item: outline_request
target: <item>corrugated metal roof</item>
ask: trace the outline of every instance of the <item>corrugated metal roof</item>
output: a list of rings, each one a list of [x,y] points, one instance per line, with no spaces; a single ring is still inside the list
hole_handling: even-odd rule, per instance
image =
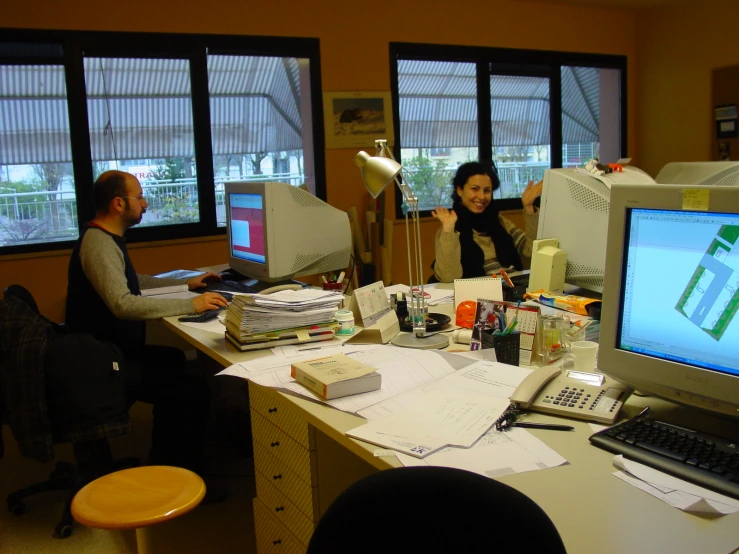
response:
[[[404,148],[420,148],[476,147],[478,143],[476,67],[474,63],[400,60],[398,64],[399,88],[400,141]],[[491,113],[494,146],[530,146],[550,143],[550,122],[549,81],[544,78],[494,75],[491,79]],[[563,143],[598,142],[599,77],[597,68],[577,68],[567,67],[562,70],[563,104]]]
[[[86,58],[84,62],[92,156],[96,160],[194,156],[194,149],[189,64],[187,60]],[[299,60],[292,58],[229,56],[208,57],[211,122],[214,155],[293,150],[302,149],[302,125],[300,110]],[[17,164],[70,161],[69,126],[65,80],[63,66],[0,66],[0,164]]]

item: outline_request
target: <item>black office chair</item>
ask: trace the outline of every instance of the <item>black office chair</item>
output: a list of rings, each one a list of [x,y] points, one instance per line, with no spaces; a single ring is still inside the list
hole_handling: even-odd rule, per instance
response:
[[[55,528],[56,535],[65,539],[71,534],[73,521],[69,505],[77,491],[88,482],[106,473],[139,464],[135,457],[113,462],[107,438],[130,431],[130,426],[121,375],[109,374],[99,379],[101,358],[106,367],[113,367],[106,360],[117,355],[108,343],[102,343],[87,335],[69,333],[41,315],[31,293],[20,285],[12,285],[5,289],[0,312],[0,360],[3,372],[11,372],[10,367],[25,363],[35,367],[41,362],[43,375],[37,380],[37,369],[32,368],[20,375],[0,374],[0,423],[13,423],[12,410],[29,410],[29,404],[13,406],[20,386],[35,396],[31,406],[46,410],[41,414],[33,414],[31,423],[20,424],[20,430],[34,428],[31,438],[23,437],[24,443],[19,445],[22,455],[40,460],[53,459],[52,443],[57,442],[72,442],[75,464],[61,461],[57,463],[48,480],[25,487],[7,495],[7,509],[16,516],[26,512],[25,498],[41,492],[68,490],[69,494],[62,516]],[[32,382],[29,390],[21,381]]]
[[[318,523],[307,550],[307,554],[375,554],[379,551],[388,554],[407,554],[412,551],[426,554],[531,552],[559,554],[567,552],[556,528],[545,512],[527,496],[507,485],[471,472],[446,467],[409,467],[392,469],[372,474],[349,487],[330,506]]]

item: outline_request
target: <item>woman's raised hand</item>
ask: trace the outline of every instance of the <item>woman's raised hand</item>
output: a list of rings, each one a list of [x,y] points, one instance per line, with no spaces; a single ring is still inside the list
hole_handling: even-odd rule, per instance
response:
[[[455,225],[457,220],[457,215],[455,211],[439,206],[437,208],[431,211],[432,216],[440,221],[444,232],[454,232]]]
[[[526,213],[533,214],[534,210],[533,206],[535,199],[542,195],[543,185],[543,179],[535,183],[533,180],[530,180],[521,197],[524,210]]]

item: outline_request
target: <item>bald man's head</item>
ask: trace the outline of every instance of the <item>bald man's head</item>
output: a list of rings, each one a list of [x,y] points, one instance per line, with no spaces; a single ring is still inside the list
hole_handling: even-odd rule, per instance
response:
[[[94,206],[97,213],[107,213],[109,209],[111,201],[117,197],[126,197],[128,193],[128,185],[137,186],[139,181],[132,174],[116,170],[111,170],[101,174],[95,182],[93,186],[93,194]]]

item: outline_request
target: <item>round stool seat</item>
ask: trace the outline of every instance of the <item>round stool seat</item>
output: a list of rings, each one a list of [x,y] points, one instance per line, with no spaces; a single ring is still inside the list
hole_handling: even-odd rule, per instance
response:
[[[89,483],[76,494],[71,504],[71,511],[75,520],[89,527],[113,530],[142,528],[175,518],[192,510],[200,503],[207,491],[202,478],[193,472],[179,467],[161,466],[142,466],[118,471],[101,477]]]

